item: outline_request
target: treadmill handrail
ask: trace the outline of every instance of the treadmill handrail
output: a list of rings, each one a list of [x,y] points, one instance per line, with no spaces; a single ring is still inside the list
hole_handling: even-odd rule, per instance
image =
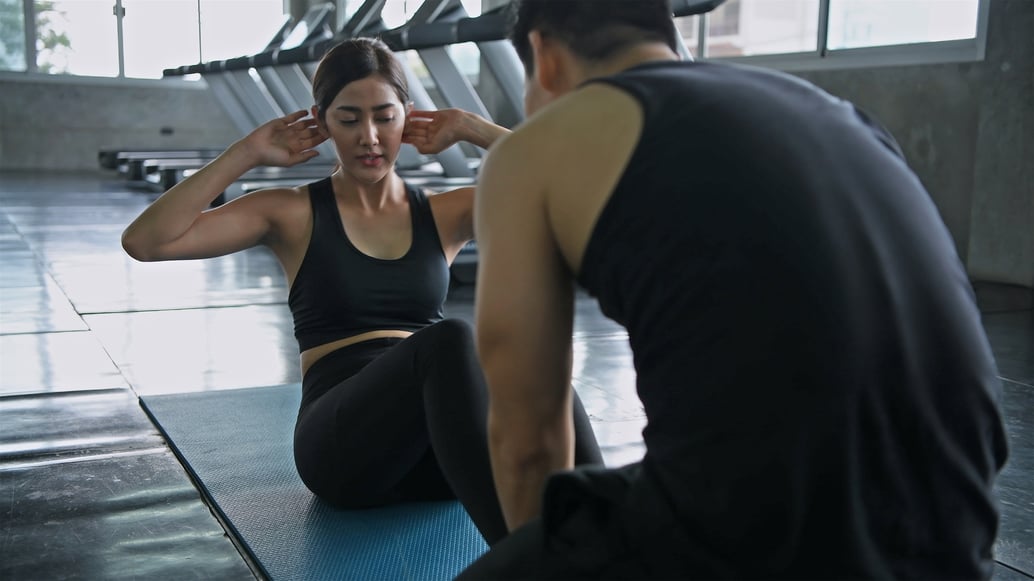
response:
[[[320,60],[328,50],[342,41],[360,36],[376,36],[386,29],[382,17],[382,12],[387,0],[366,0],[338,33],[315,42],[292,49],[278,51],[266,62],[260,63],[265,66],[272,66],[310,63]]]
[[[310,45],[330,39],[334,34],[331,21],[336,9],[335,4],[327,2],[310,7],[302,19],[293,25],[290,33],[284,35],[282,28],[276,37],[281,41],[271,48],[267,46],[262,52],[252,55],[246,55],[225,59],[180,66],[163,71],[163,76],[179,76],[192,73],[218,72],[228,70],[245,70],[255,65],[255,60],[275,59],[276,54],[285,50],[307,50]],[[284,42],[296,42],[292,37],[305,26],[305,35],[300,44],[294,44],[289,48],[283,48]]]
[[[438,21],[390,30],[380,35],[383,41],[395,51],[435,48],[466,42],[486,42],[506,39],[509,31],[508,15],[505,5],[476,17],[467,17],[449,21]]]
[[[722,5],[727,0],[672,0],[672,8],[674,17],[682,17],[702,14],[710,12]]]
[[[354,37],[372,28],[378,28],[383,29],[382,12],[387,0],[366,0],[352,16],[335,37],[343,40]]]
[[[270,59],[276,64],[289,64],[315,61],[321,57],[329,46],[360,33],[379,32],[382,40],[395,51],[433,48],[466,42],[486,42],[506,39],[509,34],[509,3],[475,17],[462,18],[451,21],[437,21],[410,26],[408,22],[392,30],[382,30],[381,13],[387,0],[370,0],[363,4],[342,30],[330,39],[323,39],[290,49],[275,50]],[[703,14],[715,10],[727,0],[672,0],[673,17],[682,17]],[[454,9],[458,0],[428,0],[419,8],[442,12]],[[204,62],[165,70],[164,76],[176,76],[204,70]],[[229,70],[241,66],[243,57],[238,57],[232,66],[223,66]],[[247,58],[250,67],[257,54]],[[270,64],[263,59],[262,65]]]
[[[477,16],[450,21],[438,21],[410,26],[405,25],[382,34],[381,38],[394,50],[416,50],[439,47],[468,42],[488,42],[508,39],[511,24],[508,3]],[[673,17],[683,17],[711,12],[727,0],[673,0]]]
[[[408,22],[394,29],[385,30],[379,11],[375,14],[378,18],[374,19],[372,13],[366,20],[366,29],[351,29],[352,34],[358,35],[379,36],[392,50],[396,50],[387,39],[392,35],[405,35],[408,29],[429,24],[413,24],[413,22],[423,22],[423,18],[440,18],[456,20],[463,8],[460,0],[426,0]],[[292,50],[279,51],[274,58],[274,64],[278,65],[308,63],[318,61],[332,46],[355,36],[345,36],[344,31],[341,35]]]

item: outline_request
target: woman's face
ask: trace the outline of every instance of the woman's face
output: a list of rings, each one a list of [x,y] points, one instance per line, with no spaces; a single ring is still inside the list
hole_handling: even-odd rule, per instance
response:
[[[377,74],[350,83],[342,88],[325,112],[324,119],[327,131],[335,146],[342,168],[357,180],[366,183],[377,183],[392,171],[401,145],[406,116],[405,106],[400,100],[393,87]]]

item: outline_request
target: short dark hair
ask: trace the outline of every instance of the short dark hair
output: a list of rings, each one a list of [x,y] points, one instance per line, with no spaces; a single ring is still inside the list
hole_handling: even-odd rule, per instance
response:
[[[545,37],[553,37],[563,42],[578,57],[590,62],[605,60],[626,47],[647,42],[664,42],[674,51],[679,51],[675,28],[672,22],[671,0],[514,0],[511,6],[511,40],[530,77],[534,73],[532,50],[527,37],[530,31],[537,30]]]
[[[313,77],[312,88],[313,96],[320,118],[324,116],[327,109],[340,91],[349,83],[374,75],[380,75],[393,87],[403,105],[409,100],[407,83],[405,73],[391,49],[379,39],[361,37],[343,41],[327,52],[321,60]]]

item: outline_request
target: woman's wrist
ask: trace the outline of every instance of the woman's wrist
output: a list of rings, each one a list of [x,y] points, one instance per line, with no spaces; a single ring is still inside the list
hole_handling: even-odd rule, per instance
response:
[[[262,162],[258,155],[247,141],[247,137],[236,142],[226,149],[220,157],[224,158],[228,164],[229,163],[240,170],[242,174],[245,172],[260,166]]]
[[[508,131],[476,114],[464,111],[464,125],[467,129],[468,135],[466,141],[484,149],[488,149],[496,140]]]

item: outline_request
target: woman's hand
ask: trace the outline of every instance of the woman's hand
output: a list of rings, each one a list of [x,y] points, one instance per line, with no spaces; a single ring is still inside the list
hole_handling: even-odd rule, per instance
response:
[[[467,140],[464,134],[465,111],[457,109],[445,109],[435,111],[413,110],[407,116],[402,142],[412,144],[421,154],[436,154],[461,141]]]
[[[268,122],[254,130],[239,143],[256,165],[288,167],[307,161],[320,154],[314,148],[327,139],[328,135],[321,129],[315,119],[307,116],[308,111],[302,110]]]
[[[407,115],[406,124],[403,135],[403,142],[415,146],[421,154],[436,154],[461,141],[465,141],[487,150],[498,138],[508,134],[509,130],[477,115],[460,109],[451,108],[434,111],[413,110]]]

